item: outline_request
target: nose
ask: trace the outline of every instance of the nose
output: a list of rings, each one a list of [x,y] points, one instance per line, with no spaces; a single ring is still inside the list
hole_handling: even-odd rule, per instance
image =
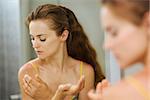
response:
[[[35,41],[32,41],[32,47],[35,48],[39,48],[39,44],[37,40],[33,40]]]
[[[107,42],[106,40],[103,44],[103,49],[106,50],[110,50],[112,47],[112,43],[111,42],[107,40]]]

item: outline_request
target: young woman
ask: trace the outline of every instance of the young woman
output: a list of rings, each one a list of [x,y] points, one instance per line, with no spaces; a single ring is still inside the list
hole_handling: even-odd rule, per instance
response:
[[[105,78],[104,77],[100,69],[100,66],[97,61],[96,57],[96,53],[89,41],[82,27],[79,23],[73,12],[67,8],[60,6],[50,4],[46,4],[38,7],[34,10],[30,14],[27,19],[27,25],[29,29],[29,33],[31,37],[31,41],[34,49],[37,55],[37,58],[28,62],[21,67],[19,71],[18,78],[19,76],[19,82],[22,94],[22,99],[25,100],[52,100],[50,99],[57,100],[72,100],[70,99],[77,100],[88,100],[87,92],[95,86],[98,82]]]
[[[117,84],[116,85],[109,88],[104,88],[104,91],[100,91],[103,87],[101,83],[97,85],[97,87],[96,92],[91,91],[90,93],[89,91],[89,97],[93,100],[146,100],[150,100],[150,21],[149,0],[102,0],[101,17],[102,24],[107,36],[104,46],[105,48],[111,50],[115,56],[121,68],[121,69],[125,69],[136,63],[143,63],[143,69],[135,74],[127,77],[128,78],[123,79]]]

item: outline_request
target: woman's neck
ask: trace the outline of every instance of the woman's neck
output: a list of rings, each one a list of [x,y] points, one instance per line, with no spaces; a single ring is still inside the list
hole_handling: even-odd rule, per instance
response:
[[[63,67],[67,67],[66,66],[69,61],[70,57],[69,58],[66,46],[61,46],[57,53],[54,55],[42,60],[41,61],[41,62],[44,66],[45,64],[50,66],[54,66],[54,67],[62,70],[65,68]]]

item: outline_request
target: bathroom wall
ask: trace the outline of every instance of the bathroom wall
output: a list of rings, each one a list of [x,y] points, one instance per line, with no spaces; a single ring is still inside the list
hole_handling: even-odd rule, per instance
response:
[[[19,68],[21,64],[21,58],[22,54],[21,49],[21,43],[20,21],[20,7],[19,0],[0,0],[0,100],[8,100],[8,99],[10,95],[15,93],[19,93],[17,78],[17,73]]]

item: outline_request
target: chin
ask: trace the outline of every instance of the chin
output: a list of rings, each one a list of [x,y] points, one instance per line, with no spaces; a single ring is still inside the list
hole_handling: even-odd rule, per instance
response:
[[[125,69],[127,67],[127,63],[121,60],[122,59],[117,59],[118,67],[119,65],[120,69]]]
[[[42,56],[38,56],[38,58],[42,60],[46,58]]]
[[[119,64],[120,69],[122,70],[126,68],[126,65],[122,64]]]
[[[121,62],[123,63],[119,63],[120,69],[125,69],[131,66],[132,65],[134,64],[130,62]]]

